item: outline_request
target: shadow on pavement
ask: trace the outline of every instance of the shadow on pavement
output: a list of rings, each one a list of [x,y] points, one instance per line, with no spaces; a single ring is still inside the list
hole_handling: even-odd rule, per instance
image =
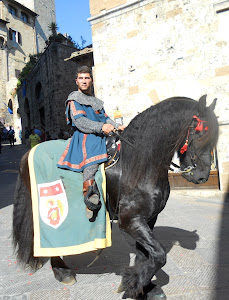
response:
[[[154,232],[155,236],[160,242],[164,247],[166,249],[166,253],[168,254],[174,245],[178,245],[184,249],[193,250],[197,247],[197,243],[199,240],[199,235],[195,232],[197,231],[189,231],[178,228],[170,227],[165,227],[159,226],[161,227],[155,227]],[[156,274],[156,280],[153,280],[153,283],[162,287],[163,286],[167,285],[169,282],[169,276],[166,272],[161,269]]]
[[[125,267],[129,266],[130,260],[133,261],[135,249],[135,243],[133,239],[126,234],[122,234],[118,228],[118,224],[113,224],[112,241],[112,247],[104,249],[98,260],[90,267],[86,266],[91,263],[96,256],[97,252],[92,252],[74,256],[70,256],[64,257],[64,260],[71,269],[75,270],[75,274],[92,274],[115,273],[120,276]],[[179,245],[183,248],[193,250],[196,248],[199,237],[195,231],[192,232],[177,228],[171,227],[165,227],[159,226],[154,228],[154,234],[164,247],[167,254],[172,249],[173,245]],[[152,282],[164,287],[169,281],[169,275],[162,270],[159,270],[156,276],[158,279]]]

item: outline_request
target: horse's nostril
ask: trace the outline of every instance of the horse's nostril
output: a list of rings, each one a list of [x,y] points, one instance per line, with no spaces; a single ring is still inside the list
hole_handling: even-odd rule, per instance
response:
[[[206,181],[206,179],[204,178],[199,178],[197,182],[199,184],[207,182]]]

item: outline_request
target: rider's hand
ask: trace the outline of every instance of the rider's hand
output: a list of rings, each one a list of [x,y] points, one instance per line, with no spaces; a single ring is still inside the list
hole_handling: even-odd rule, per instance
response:
[[[114,130],[114,126],[110,124],[107,123],[103,125],[102,130],[105,134],[108,134]]]
[[[118,127],[118,130],[123,131],[126,127],[127,126],[121,125]]]

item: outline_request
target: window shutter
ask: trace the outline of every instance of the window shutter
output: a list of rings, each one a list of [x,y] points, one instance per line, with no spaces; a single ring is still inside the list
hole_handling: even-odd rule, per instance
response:
[[[18,32],[18,42],[21,46],[22,44],[22,38],[20,32]]]
[[[9,39],[12,40],[12,29],[10,27],[9,32]]]

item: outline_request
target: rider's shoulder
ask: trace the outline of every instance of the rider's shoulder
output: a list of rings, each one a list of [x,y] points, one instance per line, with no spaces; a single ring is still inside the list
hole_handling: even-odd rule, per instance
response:
[[[73,100],[77,100],[76,99],[78,95],[78,91],[75,91],[71,92],[68,96],[67,101]]]

